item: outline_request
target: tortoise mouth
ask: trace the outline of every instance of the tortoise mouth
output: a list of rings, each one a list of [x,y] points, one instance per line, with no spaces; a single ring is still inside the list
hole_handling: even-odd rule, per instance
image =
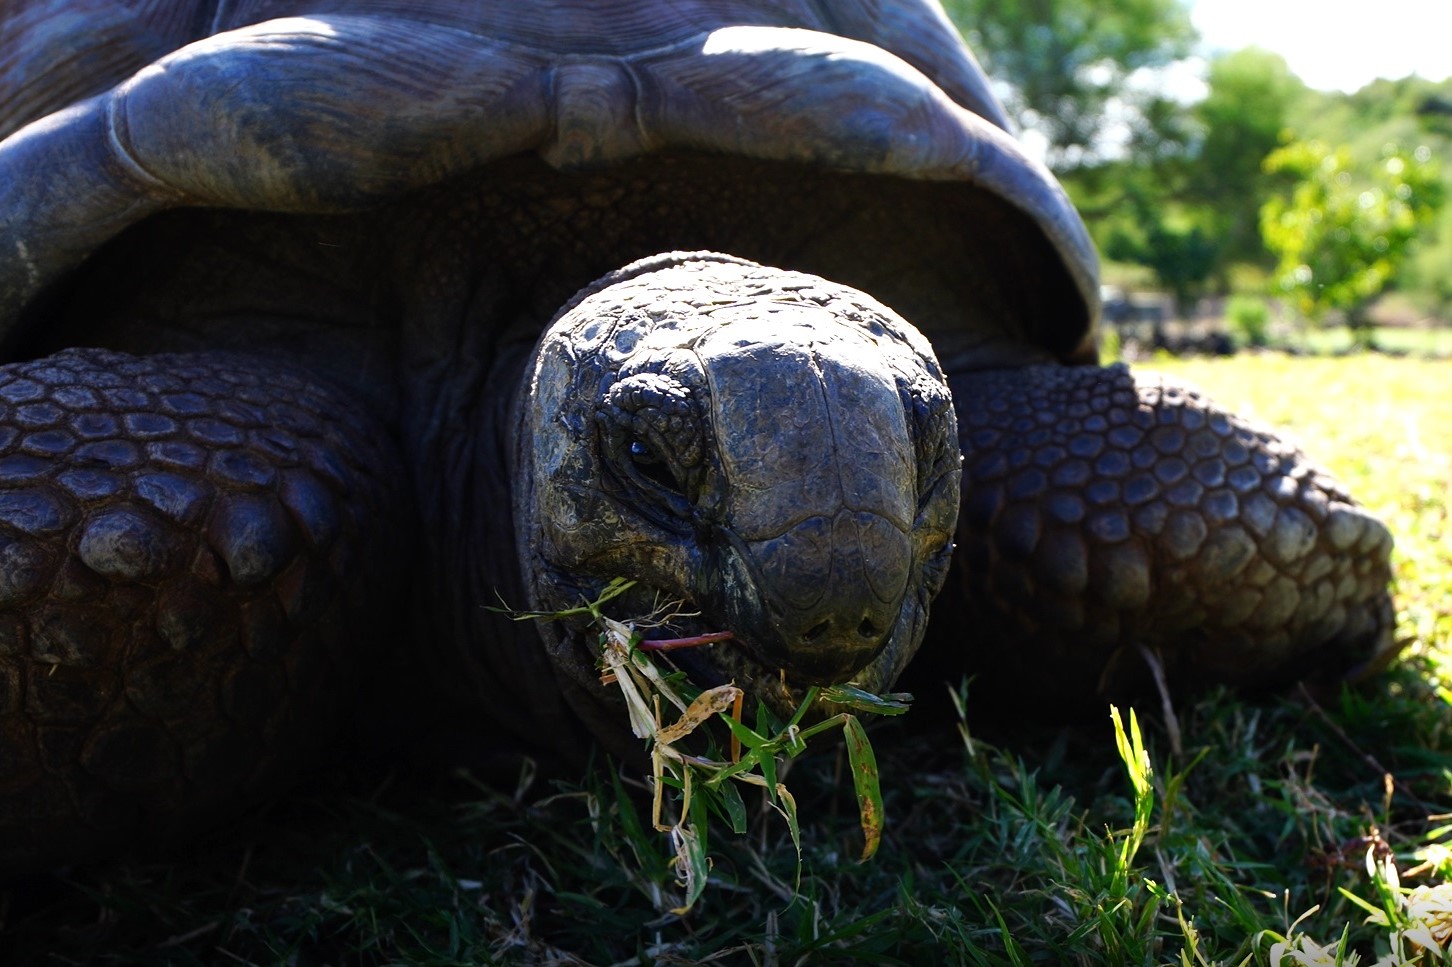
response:
[[[812,685],[849,683],[873,692],[889,685],[893,673],[881,657],[875,657],[836,682],[810,682],[766,660],[747,634],[731,627],[729,622],[712,618],[688,598],[636,586],[604,609],[610,616],[631,626],[640,638],[636,646],[656,660],[684,673],[692,685],[704,689],[732,683],[743,689],[748,699],[762,703],[780,718],[790,717],[806,698]],[[568,633],[576,647],[588,652],[595,666],[603,669],[602,647],[596,629],[572,626]]]
[[[695,686],[707,688],[730,683],[742,688],[749,696],[766,703],[777,715],[788,714],[804,699],[808,684],[793,680],[786,670],[769,664],[753,645],[750,636],[722,621],[709,619],[693,602],[683,599],[679,605],[680,611],[669,620],[654,627],[641,629],[644,638],[639,646],[684,672]],[[729,634],[730,638],[679,647],[660,647],[657,643],[706,639],[722,633]]]

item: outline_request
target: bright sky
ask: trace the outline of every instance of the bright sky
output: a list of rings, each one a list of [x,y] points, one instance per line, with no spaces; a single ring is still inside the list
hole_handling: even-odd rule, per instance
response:
[[[1279,53],[1286,59],[1291,70],[1314,89],[1354,91],[1377,77],[1398,78],[1414,73],[1433,81],[1452,76],[1452,0],[1267,0],[1192,0],[1192,18],[1207,53],[1255,45]]]

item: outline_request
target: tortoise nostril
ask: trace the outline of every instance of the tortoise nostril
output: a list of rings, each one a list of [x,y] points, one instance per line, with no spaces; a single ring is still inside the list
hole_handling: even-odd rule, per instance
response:
[[[800,616],[798,627],[806,630],[781,629],[784,634],[776,640],[778,649],[769,659],[786,670],[796,682],[804,684],[826,684],[847,681],[872,661],[887,643],[887,633],[892,627],[891,616],[874,611],[838,609],[829,613],[819,612]]]
[[[820,643],[831,634],[835,625],[830,618],[817,623],[801,634],[798,640],[803,644],[812,645]],[[860,639],[875,641],[882,636],[882,630],[878,622],[870,616],[863,618],[856,628],[856,634]]]

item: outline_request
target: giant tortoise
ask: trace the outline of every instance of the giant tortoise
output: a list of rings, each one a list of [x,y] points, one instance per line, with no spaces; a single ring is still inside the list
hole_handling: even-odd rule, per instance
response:
[[[9,0],[0,16],[0,566],[0,875],[12,876],[193,829],[277,789],[346,726],[483,756],[512,749],[635,748],[597,670],[593,635],[569,622],[518,624],[495,605],[555,611],[627,577],[624,615],[681,600],[678,634],[726,629],[735,638],[680,654],[679,664],[702,686],[733,680],[762,702],[788,704],[809,682],[888,687],[914,656],[934,676],[977,670],[1034,708],[1110,694],[1156,667],[1172,685],[1360,675],[1391,656],[1388,532],[1294,449],[1187,390],[1096,363],[1097,266],[1086,231],[1052,176],[1018,147],[980,69],[933,0],[474,0]]]

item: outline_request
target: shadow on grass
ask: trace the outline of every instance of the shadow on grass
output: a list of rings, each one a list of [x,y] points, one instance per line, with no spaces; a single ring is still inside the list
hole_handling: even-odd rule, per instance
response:
[[[0,963],[161,964],[797,963],[1164,963],[1182,951],[1199,963],[1260,957],[1304,912],[1320,908],[1296,929],[1332,942],[1350,925],[1349,944],[1370,956],[1385,940],[1338,887],[1367,896],[1366,850],[1390,848],[1409,870],[1435,834],[1452,770],[1445,700],[1412,661],[1365,691],[1318,701],[1301,692],[1251,702],[1218,692],[1180,711],[1186,753],[1175,761],[1153,725],[1147,727],[1153,806],[1142,848],[1123,860],[1136,802],[1107,717],[1076,728],[1035,728],[1033,709],[961,732],[951,721],[931,735],[913,734],[910,719],[874,730],[889,818],[879,858],[859,866],[860,834],[841,752],[808,753],[792,769],[804,837],[802,881],[784,822],[759,808],[745,837],[713,836],[713,874],[700,907],[684,920],[663,911],[673,888],[668,844],[649,828],[647,805],[602,769],[577,782],[525,781],[518,790],[496,790],[462,779],[426,784],[394,778],[369,792],[368,777],[332,774],[204,845],[154,861],[77,871],[14,887],[3,894]]]

